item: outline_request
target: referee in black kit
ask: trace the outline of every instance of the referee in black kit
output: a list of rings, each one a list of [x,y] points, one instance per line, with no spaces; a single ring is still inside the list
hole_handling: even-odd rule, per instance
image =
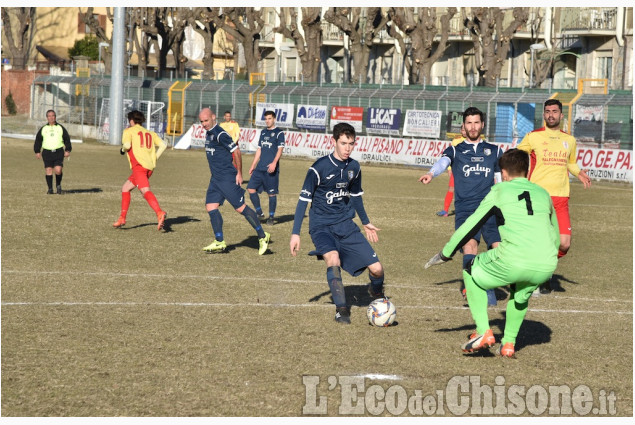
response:
[[[48,124],[40,128],[35,137],[34,150],[37,159],[42,158],[44,163],[46,180],[48,187],[47,194],[53,194],[52,179],[53,181],[53,171],[55,171],[56,179],[56,186],[57,194],[62,194],[61,182],[62,178],[63,161],[65,157],[69,157],[72,148],[69,134],[65,128],[56,121],[56,114],[54,110],[48,110],[46,113]]]

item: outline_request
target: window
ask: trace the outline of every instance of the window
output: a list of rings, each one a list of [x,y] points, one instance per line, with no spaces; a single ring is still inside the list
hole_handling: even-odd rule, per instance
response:
[[[296,81],[297,71],[297,58],[295,57],[287,57],[286,60],[286,69],[285,73],[286,77],[286,81]]]
[[[607,79],[609,88],[611,86],[612,68],[613,57],[603,52],[598,53],[598,57],[596,57],[594,65],[593,78],[596,79]]]

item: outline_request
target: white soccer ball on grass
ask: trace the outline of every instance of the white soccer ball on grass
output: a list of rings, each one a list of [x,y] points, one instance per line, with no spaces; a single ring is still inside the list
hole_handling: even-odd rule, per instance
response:
[[[371,324],[378,327],[386,327],[392,325],[396,317],[396,309],[394,304],[386,298],[381,298],[373,301],[369,304],[367,311],[367,316],[370,323]]]

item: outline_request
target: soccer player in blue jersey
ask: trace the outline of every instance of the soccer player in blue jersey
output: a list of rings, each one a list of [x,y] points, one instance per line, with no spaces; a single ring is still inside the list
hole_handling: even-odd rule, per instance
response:
[[[350,310],[347,304],[341,273],[341,268],[353,276],[358,276],[368,267],[370,282],[368,290],[372,299],[384,298],[384,270],[375,252],[353,220],[356,212],[359,217],[369,241],[377,242],[379,229],[371,223],[365,211],[361,195],[363,194],[360,163],[350,157],[356,143],[356,134],[353,127],[345,122],[334,125],[332,141],[334,145],[334,152],[319,159],[310,167],[304,182],[296,209],[290,244],[291,255],[296,256],[300,248],[300,230],[309,201],[312,205],[309,214],[309,232],[316,249],[308,255],[316,255],[327,263],[327,280],[336,309],[335,321],[344,324],[350,324]]]
[[[483,114],[478,108],[470,107],[463,112],[463,125],[466,132],[466,136],[463,142],[455,146],[448,147],[429,172],[418,180],[424,184],[428,184],[435,177],[441,174],[450,166],[455,180],[455,229],[459,228],[476,209],[495,183],[502,181],[498,161],[503,152],[498,146],[482,141],[481,134],[484,127]],[[494,216],[489,218],[482,225],[481,229],[462,244],[463,266],[465,270],[475,257],[478,251],[478,245],[482,235],[489,248],[496,247],[500,241],[500,237]],[[488,292],[488,305],[496,305],[496,298],[492,288]],[[462,296],[466,298],[465,285],[463,281],[461,288]]]
[[[222,229],[223,221],[219,208],[226,199],[238,213],[242,214],[253,228],[257,231],[259,242],[259,255],[263,255],[267,250],[270,239],[270,234],[264,231],[255,212],[244,203],[244,189],[240,186],[243,182],[242,173],[242,158],[238,146],[227,132],[216,123],[216,115],[208,108],[203,108],[199,114],[199,120],[206,132],[205,150],[211,174],[210,180],[206,196],[206,208],[209,215],[215,239],[211,244],[202,249],[209,253],[224,252],[227,248]]]
[[[261,185],[269,196],[269,217],[267,221],[267,225],[273,225],[275,212],[277,204],[277,196],[279,189],[280,161],[285,143],[285,137],[283,131],[275,126],[276,120],[274,111],[265,111],[265,117],[266,129],[261,131],[258,147],[251,166],[249,170],[250,178],[247,188],[251,200],[255,208],[256,214],[260,217],[264,217],[261,207],[260,199],[257,191]]]

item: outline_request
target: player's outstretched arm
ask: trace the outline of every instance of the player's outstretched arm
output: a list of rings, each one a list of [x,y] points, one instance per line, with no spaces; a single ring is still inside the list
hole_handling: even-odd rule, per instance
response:
[[[450,259],[452,258],[443,256],[442,252],[440,252],[436,254],[425,264],[424,269],[427,269],[432,266],[442,264],[446,262],[452,260]]]
[[[419,181],[424,184],[428,184],[433,178],[443,173],[451,164],[450,158],[446,156],[443,156],[437,160],[430,170],[419,178]]]

